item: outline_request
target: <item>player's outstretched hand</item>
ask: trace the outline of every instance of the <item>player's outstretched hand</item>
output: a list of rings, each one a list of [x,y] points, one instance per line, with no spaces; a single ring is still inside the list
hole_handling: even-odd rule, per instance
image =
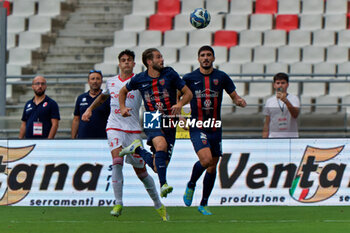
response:
[[[182,105],[179,103],[176,104],[171,107],[172,111],[172,113],[170,114],[175,115],[180,115],[181,113]]]
[[[88,122],[89,121],[92,114],[92,111],[88,108],[84,113],[82,116],[82,120],[86,122]]]
[[[120,109],[121,111],[121,115],[124,117],[128,117],[132,115],[128,112],[132,109],[130,108],[124,107],[126,108],[122,108]]]

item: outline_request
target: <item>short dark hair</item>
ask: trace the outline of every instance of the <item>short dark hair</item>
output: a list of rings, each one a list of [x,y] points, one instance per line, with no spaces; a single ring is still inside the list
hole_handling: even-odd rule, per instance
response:
[[[210,46],[209,45],[205,45],[201,47],[200,47],[198,51],[198,58],[200,54],[202,51],[210,51],[213,55],[215,57],[214,49]]]
[[[288,84],[289,82],[289,76],[285,73],[281,72],[276,74],[275,74],[273,78],[273,81],[276,82],[278,80],[285,80]]]
[[[96,73],[100,74],[102,79],[103,79],[103,75],[101,70],[97,70],[93,69],[89,71],[88,78],[89,79],[90,74],[95,73]]]
[[[150,49],[146,49],[142,54],[142,61],[144,65],[148,68],[147,61],[148,60],[152,60],[153,58],[153,52],[158,51],[159,53],[159,50],[155,48],[148,48]]]
[[[133,60],[135,60],[135,53],[132,51],[127,49],[122,51],[121,51],[118,56],[118,60],[120,60],[120,58],[124,55],[126,55],[132,57]]]

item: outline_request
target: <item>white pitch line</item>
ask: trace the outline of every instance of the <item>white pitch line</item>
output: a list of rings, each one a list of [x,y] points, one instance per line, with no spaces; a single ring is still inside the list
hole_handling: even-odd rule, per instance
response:
[[[314,222],[335,223],[350,223],[350,220],[345,219],[343,220],[315,220],[311,221],[303,220],[291,220],[293,219],[285,220],[237,220],[231,219],[233,220],[220,220],[210,223],[216,223],[214,222],[221,223],[258,223],[256,224],[263,223],[293,223]],[[141,220],[137,221],[137,220],[133,221],[113,220],[109,220],[107,221],[102,221],[102,223],[116,223],[120,224],[147,223],[161,223],[163,222],[159,220],[147,221]],[[67,221],[69,220],[59,220],[47,221],[47,220],[44,222],[49,223],[87,223],[91,221],[83,220],[77,221],[73,220]],[[171,220],[168,222],[175,223],[206,223],[209,221],[208,220],[203,220]],[[21,224],[25,223],[36,224],[41,222],[43,221],[23,221],[13,220],[9,222],[12,223]]]

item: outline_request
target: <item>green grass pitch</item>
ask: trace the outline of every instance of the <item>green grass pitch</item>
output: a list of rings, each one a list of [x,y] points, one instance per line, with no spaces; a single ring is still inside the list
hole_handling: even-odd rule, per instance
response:
[[[212,207],[210,208],[214,215],[210,216],[204,216],[198,213],[196,207],[168,207],[167,209],[170,216],[170,221],[166,222],[162,222],[153,207],[124,207],[122,215],[118,218],[113,217],[108,214],[111,208],[103,207],[30,207],[0,206],[0,233],[7,233],[108,233],[112,232],[133,233],[175,233],[215,232],[260,233],[293,233],[291,232],[318,233],[325,232],[330,233],[349,232],[350,228],[350,206],[312,207],[298,207],[278,206],[246,207],[242,206],[236,207]]]

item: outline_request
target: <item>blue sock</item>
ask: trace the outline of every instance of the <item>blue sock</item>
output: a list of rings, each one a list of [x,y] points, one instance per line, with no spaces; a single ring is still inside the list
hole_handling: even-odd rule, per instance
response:
[[[194,189],[196,185],[197,180],[199,179],[202,174],[206,169],[206,168],[201,165],[199,160],[194,164],[190,180],[188,183],[188,187]]]
[[[207,206],[209,197],[211,193],[214,186],[215,181],[216,177],[216,172],[212,174],[207,172],[206,173],[203,182],[203,190],[202,199],[200,205],[203,206]]]
[[[161,188],[166,182],[166,173],[167,169],[166,164],[167,152],[161,151],[157,151],[155,154],[155,163],[157,170],[160,184]]]
[[[154,167],[152,154],[143,148],[141,147],[137,147],[135,151],[135,153],[140,155],[149,167],[153,170],[154,170]]]

